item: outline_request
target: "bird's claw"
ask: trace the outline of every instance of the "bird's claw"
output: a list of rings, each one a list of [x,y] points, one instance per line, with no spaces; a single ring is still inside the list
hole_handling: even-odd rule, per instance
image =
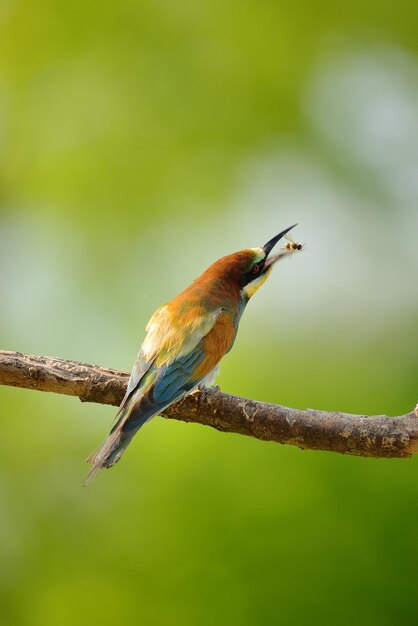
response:
[[[220,390],[220,389],[219,385],[214,385],[208,386],[202,385],[197,388],[201,391],[206,391],[219,392]]]
[[[220,387],[218,385],[208,386],[202,385],[198,385],[191,393],[190,391],[190,395],[197,395],[205,391],[218,392],[220,391]]]

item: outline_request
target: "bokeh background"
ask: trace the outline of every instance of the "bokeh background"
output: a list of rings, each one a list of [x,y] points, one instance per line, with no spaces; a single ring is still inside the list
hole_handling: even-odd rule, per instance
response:
[[[412,1],[268,1],[203,2],[0,0],[0,347],[131,369],[150,314],[222,254],[262,243],[297,220],[296,239],[307,244],[303,253],[280,265],[246,310],[234,349],[225,359],[218,382],[224,391],[291,406],[398,415],[410,411],[417,401],[418,134],[417,109],[416,3]],[[418,460],[372,460],[305,451],[156,418],[141,432],[116,470],[101,474],[91,488],[81,489],[87,454],[103,439],[113,418],[114,408],[82,404],[75,399],[2,387],[0,393],[0,617],[2,624],[43,626],[108,624],[181,625],[357,624],[367,626],[417,623]]]

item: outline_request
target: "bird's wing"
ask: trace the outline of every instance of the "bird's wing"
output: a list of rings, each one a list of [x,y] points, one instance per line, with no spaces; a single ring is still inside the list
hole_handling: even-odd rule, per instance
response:
[[[180,308],[172,306],[170,303],[159,308],[150,319],[146,329],[147,335],[142,345],[140,355],[148,361],[155,358],[159,366],[191,352],[203,337],[210,332],[222,311],[221,307],[208,312],[198,304],[189,304]]]
[[[115,418],[117,418],[133,394],[141,385],[145,376],[154,364],[159,367],[188,354],[195,348],[200,341],[213,327],[222,309],[220,309],[204,314],[201,308],[197,306],[188,309],[185,315],[174,314],[170,309],[170,305],[165,305],[156,310],[146,326],[147,334],[132,369],[126,392]]]
[[[139,384],[152,365],[152,360],[148,361],[142,358],[141,357],[141,352],[140,352],[132,368],[126,391],[124,396],[121,402],[117,413],[114,418],[114,423],[124,408],[125,408],[128,401]]]
[[[146,344],[148,336],[143,345],[139,357],[146,358],[147,366],[139,366],[137,372],[142,372],[135,387],[133,384],[134,378],[131,374],[132,386],[121,409],[123,413],[115,426],[124,430],[136,429],[143,423],[198,385],[201,380],[215,367],[222,357],[231,347],[235,337],[236,329],[230,314],[219,310],[208,319],[203,319],[200,325],[194,324],[186,339],[174,328],[166,326],[166,333],[159,344],[161,349],[155,350],[152,343]],[[153,323],[151,319],[148,332],[154,333],[158,340],[157,329],[153,331]],[[162,324],[166,322],[167,313],[163,313]]]
[[[232,346],[236,333],[236,329],[229,314],[221,312],[211,329],[188,354],[180,356],[159,368],[158,375],[152,387],[152,394],[155,402],[160,404],[173,403],[179,395],[186,393],[192,389],[214,369],[224,355]]]

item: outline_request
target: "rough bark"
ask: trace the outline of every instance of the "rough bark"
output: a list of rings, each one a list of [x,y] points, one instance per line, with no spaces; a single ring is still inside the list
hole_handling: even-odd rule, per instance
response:
[[[329,412],[314,410],[301,410],[256,401],[226,394],[216,390],[202,390],[171,406],[162,415],[167,418],[208,425],[220,431],[238,433],[264,440],[293,445],[303,449],[322,450],[368,457],[408,457],[418,452],[418,409],[400,417],[355,415],[339,412]],[[77,396],[81,401],[116,405],[120,403],[125,392],[129,374],[118,370],[53,357],[32,356],[17,352],[0,351],[0,384]]]

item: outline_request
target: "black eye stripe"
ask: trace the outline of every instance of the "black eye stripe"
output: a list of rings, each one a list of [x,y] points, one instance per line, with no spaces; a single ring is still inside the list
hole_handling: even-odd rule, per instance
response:
[[[242,276],[241,283],[241,287],[245,286],[246,285],[252,281],[257,277],[261,275],[264,267],[264,260],[254,264],[249,271]]]

